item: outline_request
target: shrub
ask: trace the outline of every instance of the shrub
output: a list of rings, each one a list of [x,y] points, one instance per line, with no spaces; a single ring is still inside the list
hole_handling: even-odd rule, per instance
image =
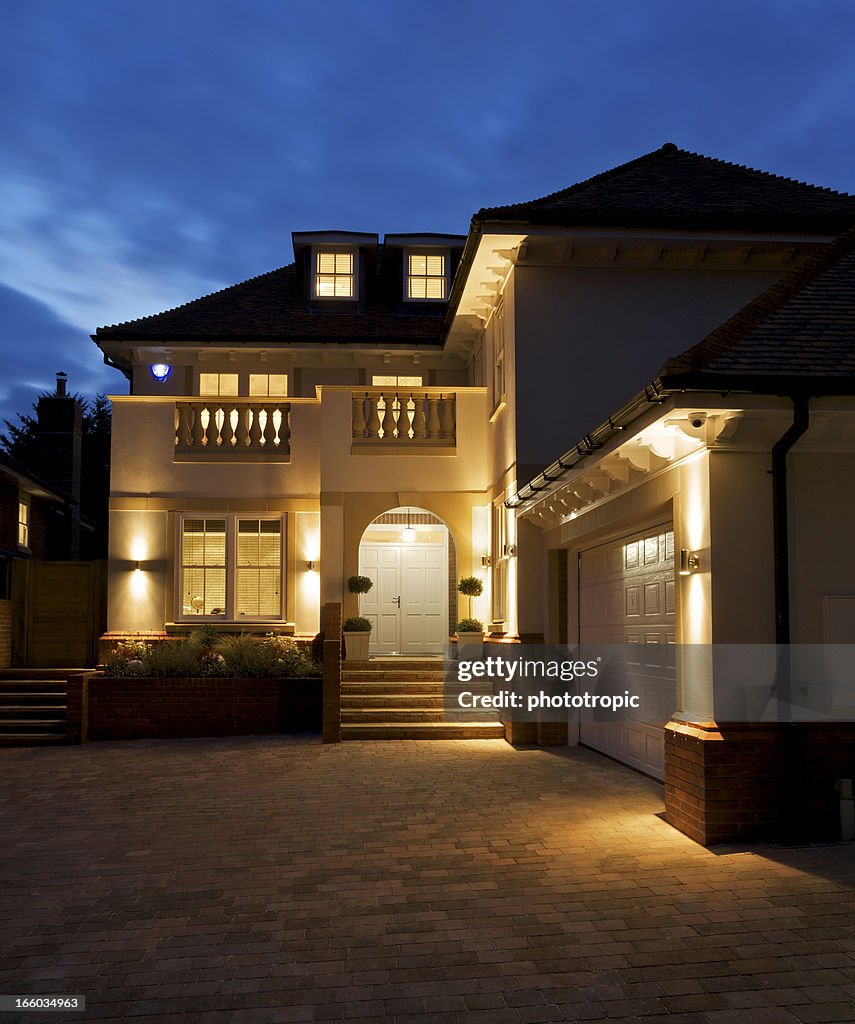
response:
[[[370,621],[364,617],[357,616],[346,619],[342,625],[342,632],[371,632],[372,628]]]
[[[200,654],[196,647],[186,639],[174,639],[155,644],[144,662],[145,675],[164,677],[191,677],[201,674]]]
[[[250,635],[223,636],[217,645],[215,653],[219,654],[223,659],[227,674],[239,677],[268,677],[283,674],[279,671],[277,653],[274,647]]]
[[[373,586],[373,582],[368,576],[355,575],[348,578],[348,589],[350,593],[361,594],[369,592]]]
[[[151,646],[143,641],[132,640],[118,642],[115,649],[105,660],[105,674],[112,677],[121,678],[144,675],[145,661],[151,651]]]
[[[266,637],[264,642],[270,645],[276,653],[280,668],[279,674],[289,677],[313,677],[322,675],[322,668],[309,657],[300,646],[290,636],[270,632]]]
[[[459,621],[457,625],[457,633],[472,633],[483,632],[484,626],[482,622],[473,618],[467,618]]]
[[[196,628],[189,634],[188,641],[202,655],[207,652],[212,652],[222,637],[222,633],[216,625],[210,623],[206,623]]]

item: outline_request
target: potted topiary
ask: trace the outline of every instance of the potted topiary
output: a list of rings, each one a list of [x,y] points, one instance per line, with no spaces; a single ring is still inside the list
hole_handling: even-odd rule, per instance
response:
[[[460,579],[458,587],[458,591],[462,594],[469,597],[469,615],[472,616],[472,598],[481,596],[483,592],[483,583],[481,579],[473,576],[469,576]]]
[[[484,629],[482,621],[472,618],[466,618],[459,621],[456,628],[459,654],[470,658],[481,654],[483,649]]]
[[[372,628],[371,622],[365,617],[357,616],[346,619],[342,626],[342,631],[345,641],[345,656],[347,661],[367,661],[369,657],[369,649],[370,635]]]
[[[369,592],[373,586],[373,582],[369,577],[360,575],[355,575],[348,578],[348,589],[350,593],[361,594]]]

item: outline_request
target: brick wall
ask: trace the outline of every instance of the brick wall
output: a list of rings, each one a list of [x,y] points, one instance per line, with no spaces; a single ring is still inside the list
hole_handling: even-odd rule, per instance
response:
[[[12,634],[12,603],[8,600],[0,600],[0,669],[9,668],[11,664]]]
[[[775,839],[839,839],[839,806],[834,787],[837,779],[855,777],[855,723],[824,723],[800,725],[737,723],[671,723],[666,726],[665,751],[665,798],[667,821],[703,845],[727,841]]]
[[[88,680],[88,738],[92,740],[248,735],[287,732],[321,731],[321,679],[149,678],[115,679],[93,676]]]

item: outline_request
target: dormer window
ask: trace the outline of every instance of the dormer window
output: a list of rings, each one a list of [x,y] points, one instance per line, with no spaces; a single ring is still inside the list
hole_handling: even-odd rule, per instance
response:
[[[407,252],[406,257],[407,264],[406,283],[406,298],[410,300],[422,301],[445,300],[447,292],[447,260],[445,254]]]
[[[331,251],[317,250],[314,254],[315,265],[314,284],[315,297],[321,299],[328,298],[351,299],[356,298],[355,285],[355,256],[353,251]]]

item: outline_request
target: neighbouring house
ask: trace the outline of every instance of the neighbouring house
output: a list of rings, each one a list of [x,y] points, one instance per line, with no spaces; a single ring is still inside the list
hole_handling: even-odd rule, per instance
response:
[[[178,632],[201,622],[313,636],[327,601],[373,620],[372,653],[439,654],[458,618],[456,580],[474,574],[485,586],[471,607],[494,641],[640,643],[658,651],[699,649],[714,644],[846,643],[855,640],[855,557],[848,542],[855,381],[852,235],[854,197],[666,146],[544,199],[477,212],[466,236],[294,233],[292,264],[156,316],[98,329],[93,339],[131,382],[131,395],[114,400],[109,579],[109,634]],[[851,726],[836,724],[817,730],[716,720],[716,672],[676,656],[646,664],[641,722],[569,721],[566,736],[665,781],[669,821],[701,841],[779,831],[796,787],[816,786],[804,796],[805,815],[824,829],[835,798],[827,783],[855,768]],[[359,572],[377,581],[360,599],[348,593],[344,581]],[[529,740],[537,734],[508,722],[508,739]]]
[[[77,399],[67,393],[66,374],[57,374],[56,392],[39,397],[31,436],[21,458],[0,452],[0,667],[82,666],[95,663],[98,635],[103,631],[103,574],[96,562],[80,560],[91,558],[93,524],[81,514],[82,461],[81,456],[83,411]]]

